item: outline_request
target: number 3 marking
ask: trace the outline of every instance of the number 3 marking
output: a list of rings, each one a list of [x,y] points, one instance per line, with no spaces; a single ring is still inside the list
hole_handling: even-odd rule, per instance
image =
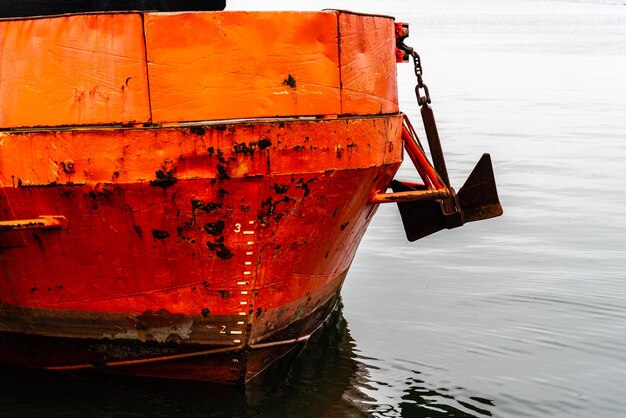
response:
[[[235,228],[234,232],[237,233],[241,232],[241,224],[237,223],[235,226]]]

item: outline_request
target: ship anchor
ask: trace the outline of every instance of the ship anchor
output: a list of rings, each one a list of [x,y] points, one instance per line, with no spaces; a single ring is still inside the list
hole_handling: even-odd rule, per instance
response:
[[[408,24],[396,23],[396,36],[398,61],[408,61],[409,55],[413,59],[417,81],[415,91],[432,159],[431,164],[408,117],[404,115],[403,130],[402,134],[404,147],[421,178],[423,183],[412,183],[393,179],[390,185],[394,193],[378,193],[372,199],[372,203],[381,203],[396,202],[398,206],[407,238],[412,242],[444,229],[456,228],[468,222],[483,220],[502,215],[503,210],[499,200],[491,159],[488,153],[484,153],[457,194],[451,186],[431,102],[430,93],[422,78],[423,72],[420,55],[403,41],[408,37]]]

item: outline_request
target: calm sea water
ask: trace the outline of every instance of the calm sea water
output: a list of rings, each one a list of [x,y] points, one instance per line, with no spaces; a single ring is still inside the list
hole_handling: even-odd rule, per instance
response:
[[[310,2],[230,0],[229,9],[318,9],[329,7],[389,14],[411,24],[410,43],[420,51],[453,183],[459,188],[482,152],[491,152],[505,216],[440,233],[410,245],[405,239],[397,209],[393,205],[381,207],[363,241],[343,291],[343,311],[281,378],[241,390],[204,384],[149,381],[86,375],[79,376],[5,370],[0,381],[0,416],[145,417],[159,416],[232,417],[626,417],[626,192],[626,5],[623,1],[477,0],[414,0],[374,2],[328,0]],[[400,66],[401,108],[419,125],[411,65]],[[415,179],[411,167],[403,167],[399,177]]]

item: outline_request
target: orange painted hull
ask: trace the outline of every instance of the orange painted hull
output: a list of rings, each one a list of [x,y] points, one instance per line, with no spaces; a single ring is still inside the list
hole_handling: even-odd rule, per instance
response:
[[[140,342],[169,348],[153,349],[159,360],[196,357],[189,349],[227,356],[274,342],[292,342],[313,332],[331,308],[375,207],[369,201],[373,193],[386,187],[401,162],[401,148],[392,146],[400,133],[400,116],[350,118],[321,121],[216,125],[163,129],[89,130],[78,133],[42,132],[5,135],[5,148],[66,149],[71,141],[77,154],[73,161],[76,173],[64,174],[68,180],[79,176],[76,168],[90,165],[90,157],[78,144],[90,143],[111,157],[108,171],[94,163],[90,175],[102,181],[32,184],[15,175],[15,184],[2,188],[2,209],[15,219],[34,218],[41,214],[53,214],[69,220],[68,228],[5,232],[0,254],[2,268],[0,318],[0,331],[12,334],[25,333],[39,337],[85,339],[101,346],[104,341]],[[37,356],[40,367],[80,368],[100,364],[125,366],[130,362],[149,363],[153,355],[131,350],[116,350],[125,354],[117,357],[104,350],[99,356]],[[229,367],[227,377],[214,376],[200,366],[195,374],[169,371],[165,375],[223,381],[240,380],[255,374],[244,367]],[[156,161],[144,150],[159,143],[161,150],[155,154],[178,155],[177,160]],[[164,375],[162,365],[151,372],[142,367],[137,373]],[[151,178],[139,179],[140,167],[152,172]]]
[[[371,198],[386,189],[402,161],[402,116],[398,113],[393,19],[340,12],[294,13],[193,12],[164,14],[135,12],[120,14],[78,14],[49,18],[0,20],[1,101],[12,105],[0,108],[0,364],[70,370],[105,367],[119,373],[225,382],[246,382],[303,341],[322,324],[333,308],[354,254],[377,205]]]

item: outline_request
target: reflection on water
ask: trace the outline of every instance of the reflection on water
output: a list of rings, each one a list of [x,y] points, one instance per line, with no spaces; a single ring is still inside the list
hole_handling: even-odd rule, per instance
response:
[[[361,357],[339,306],[328,323],[297,356],[279,364],[252,384],[244,388],[193,382],[129,378],[89,373],[66,374],[32,370],[4,369],[0,382],[0,416],[129,417],[169,417],[173,416],[198,417],[380,417],[470,417],[491,416],[492,401],[477,397],[456,398],[453,394],[462,388],[434,388],[424,379],[419,371],[415,371],[406,379],[404,393],[393,405],[381,405],[369,394],[384,391],[387,384],[370,379],[370,370],[376,367],[377,359]]]
[[[400,405],[402,417],[457,417],[492,416],[491,410],[494,405],[492,401],[474,396],[464,400],[454,398],[446,388],[430,389],[427,388],[428,384],[416,377],[410,377],[406,383],[408,387]]]

